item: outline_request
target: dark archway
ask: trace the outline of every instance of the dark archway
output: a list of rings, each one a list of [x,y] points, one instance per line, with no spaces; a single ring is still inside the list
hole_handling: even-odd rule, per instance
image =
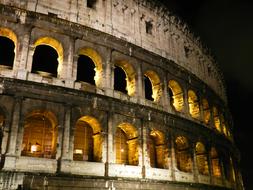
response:
[[[144,80],[145,92],[145,98],[149,100],[154,101],[154,98],[152,96],[153,93],[152,88],[152,84],[150,80],[147,76],[144,76]]]
[[[127,86],[126,78],[126,74],[124,70],[121,67],[115,66],[114,73],[114,90],[120,91],[121,92],[127,94],[126,86]]]
[[[95,65],[92,59],[89,57],[85,55],[79,55],[77,66],[77,75],[76,80],[79,81],[86,82],[90,84],[95,85],[95,81],[94,78],[96,73],[95,72]]]
[[[48,76],[57,77],[58,59],[58,54],[56,50],[50,46],[46,45],[38,45],[35,50],[34,52],[32,66],[32,73],[38,73],[42,75],[43,76]]]
[[[14,60],[15,54],[15,46],[14,42],[10,39],[6,37],[0,36],[0,53],[1,51],[0,58],[0,65],[4,65],[5,66],[9,69],[12,69],[13,67]]]

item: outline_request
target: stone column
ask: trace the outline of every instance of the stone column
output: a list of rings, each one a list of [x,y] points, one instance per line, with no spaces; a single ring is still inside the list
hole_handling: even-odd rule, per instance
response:
[[[71,88],[75,87],[74,86],[74,82],[76,78],[77,69],[77,65],[78,55],[75,55],[74,57],[74,52],[75,40],[72,38],[69,39],[69,44],[67,52],[67,59],[68,60],[64,61],[62,73],[60,74],[61,78],[65,79],[65,86]]]
[[[140,99],[143,99],[144,95],[143,86],[143,75],[141,65],[140,63],[137,69],[137,84],[136,88],[137,94],[136,92],[137,96],[137,97],[140,103]]]
[[[7,151],[7,155],[12,156],[17,156],[16,153],[16,148],[18,132],[19,124],[20,120],[20,116],[22,103],[22,98],[20,97],[16,97],[15,100],[14,107],[13,105],[13,110],[11,126],[11,130],[10,130],[8,146]]]
[[[12,119],[11,125],[10,127],[10,131],[8,139],[8,143],[5,160],[3,169],[6,170],[15,170],[16,160],[18,155],[17,152],[18,152],[17,148],[18,130],[20,123],[20,117],[22,102],[22,98],[20,97],[15,97],[15,101],[13,106]]]
[[[183,95],[184,99],[184,112],[186,116],[190,116],[191,117],[189,110],[188,95],[188,87],[184,87],[186,88],[183,88],[184,96]]]
[[[177,169],[176,153],[174,139],[175,141],[174,136],[174,134],[171,134],[171,165],[170,163],[171,167],[170,166],[171,170],[171,175],[173,182],[175,179],[175,172]]]
[[[66,106],[65,109],[65,116],[63,133],[62,144],[62,158],[60,159],[65,160],[73,160],[71,159],[73,154],[69,154],[73,151],[70,150],[70,138],[71,122],[71,110],[70,106]]]
[[[28,55],[29,50],[30,36],[30,31],[27,31],[22,37],[22,42],[19,47],[21,49],[17,52],[20,53],[20,61],[18,66],[17,64],[17,78],[19,79],[26,80],[27,74],[27,62],[29,54]],[[14,71],[16,69],[15,67]]]
[[[191,150],[192,148],[193,162],[193,167],[192,165],[193,172],[194,180],[197,184],[199,181],[198,177],[199,175],[197,160],[197,157],[196,152],[195,143],[192,143]]]
[[[106,141],[107,147],[106,154],[105,171],[105,176],[108,176],[109,174],[109,168],[111,163],[115,163],[115,159],[114,144],[113,140],[114,140],[113,136],[114,132],[113,127],[114,123],[113,114],[115,113],[111,112],[109,112],[107,113],[108,119],[108,121],[107,126],[108,124],[107,131],[107,139],[104,139],[108,141]]]
[[[204,120],[204,114],[203,103],[202,102],[203,98],[199,96],[198,99],[199,104],[198,102],[199,108],[199,120],[204,123],[205,123]]]
[[[28,48],[28,52],[27,61],[26,68],[28,72],[31,72],[32,71],[32,67],[33,55],[35,51],[36,46],[35,48],[35,46],[30,44]]]
[[[164,77],[164,81],[163,84],[164,82],[163,96],[162,94],[163,98],[163,106],[166,111],[171,111],[171,108],[169,102],[168,88],[167,77]]]
[[[105,94],[108,96],[113,96],[113,90],[114,73],[113,71],[114,67],[112,63],[112,51],[108,51],[110,55],[110,56],[107,57],[105,68],[105,81],[104,86],[106,90],[105,89]]]

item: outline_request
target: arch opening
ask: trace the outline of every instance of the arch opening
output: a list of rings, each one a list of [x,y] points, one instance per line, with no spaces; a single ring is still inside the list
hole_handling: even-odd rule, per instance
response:
[[[185,172],[191,173],[192,171],[192,161],[191,150],[188,141],[185,137],[181,136],[180,136],[176,138],[175,142],[176,156],[177,166],[178,170]]]
[[[152,130],[149,135],[149,141],[148,146],[150,158],[150,166],[154,168],[157,168],[168,169],[168,165],[167,160],[169,155],[168,154],[168,149],[166,146],[165,137],[163,133],[157,130]]]
[[[102,158],[102,146],[103,140],[101,132],[101,126],[99,122],[94,118],[90,116],[84,116],[80,118],[76,122],[75,126],[74,137],[74,143],[73,160],[78,161],[80,161],[101,162]]]
[[[122,60],[119,60],[115,61],[115,69],[117,70],[114,70],[114,89],[122,92],[129,95],[129,96],[133,96],[135,95],[136,85],[136,81],[135,77],[136,75],[133,67],[128,61]]]
[[[198,98],[196,94],[193,90],[189,90],[188,93],[188,97],[189,111],[190,115],[194,118],[199,118],[200,115],[199,104]]]
[[[169,91],[170,101],[171,105],[175,108],[176,111],[182,111],[184,106],[184,102],[183,93],[181,86],[174,80],[170,80],[169,83]]]
[[[203,111],[203,115],[204,119],[203,117],[204,123],[208,124],[210,120],[211,114],[211,113],[208,101],[205,99],[202,100]]]
[[[217,131],[222,132],[221,128],[221,124],[218,110],[216,107],[213,107],[213,116],[214,126]]]
[[[157,74],[153,71],[147,71],[144,75],[145,92],[145,98],[152,100],[155,102],[157,102],[159,101],[162,94],[162,85],[160,81],[160,79]],[[152,92],[150,89],[150,84],[151,82]],[[147,89],[147,93],[146,95],[146,91]],[[152,94],[152,95],[149,94],[153,93]],[[146,86],[147,84],[147,88]]]
[[[145,94],[145,99],[149,100],[154,101],[154,98],[151,96],[153,95],[152,88],[152,84],[149,78],[145,76],[144,77]]]
[[[120,67],[116,66],[115,65],[114,72],[114,90],[119,91],[125,94],[128,94],[127,88],[126,75],[125,71]]]
[[[221,169],[219,156],[217,151],[213,146],[211,149],[211,154],[210,152],[211,158],[212,172],[215,177],[221,177]]]
[[[25,117],[24,125],[24,129],[22,145],[22,150],[21,155],[24,156],[34,157],[49,158],[54,159],[56,155],[56,147],[58,130],[57,123],[55,116],[50,112],[46,111],[42,111],[38,110],[40,111],[35,111]]]
[[[48,77],[57,77],[58,59],[58,54],[56,50],[48,45],[38,45],[35,50],[34,52],[32,66],[32,73],[37,73],[43,76]]]
[[[115,137],[115,143],[116,159],[116,163],[119,164],[136,165],[134,166],[138,165],[139,161],[138,148],[138,133],[136,129],[131,125],[127,123],[122,123],[116,128]]]
[[[195,149],[196,153],[196,155],[197,167],[200,174],[205,175],[209,175],[208,159],[206,150],[204,144],[200,142],[197,142],[196,145]]]
[[[12,69],[13,67],[15,55],[15,42],[10,39],[6,37],[2,36],[0,36],[0,50],[1,54],[0,59],[0,64],[2,68],[8,69]]]
[[[79,55],[78,61],[77,64],[77,77],[76,79],[77,81],[86,82],[90,84],[95,85],[95,77],[96,73],[95,64],[91,58],[87,56],[83,55]]]

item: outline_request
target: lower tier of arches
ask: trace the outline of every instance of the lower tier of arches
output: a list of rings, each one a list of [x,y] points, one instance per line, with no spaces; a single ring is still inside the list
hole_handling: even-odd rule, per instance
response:
[[[191,121],[148,107],[91,93],[81,92],[60,87],[56,88],[49,85],[13,80],[6,80],[2,85],[2,93],[0,97],[1,112],[1,163],[2,167],[0,172],[6,175],[11,171],[37,174],[44,173],[51,175],[62,174],[86,176],[91,176],[95,178],[114,177],[144,180],[156,180],[166,182],[179,182],[199,184],[207,184],[227,188],[236,189],[241,184],[238,166],[238,157],[236,147],[222,135]]]

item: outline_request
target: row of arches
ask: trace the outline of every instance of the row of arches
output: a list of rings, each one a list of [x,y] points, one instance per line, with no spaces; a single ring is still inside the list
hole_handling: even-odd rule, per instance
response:
[[[193,173],[193,169],[194,157],[196,160],[196,167],[200,175],[212,175],[221,179],[223,170],[226,178],[231,181],[235,181],[235,173],[232,158],[219,152],[214,146],[208,149],[206,147],[201,141],[196,142],[193,147],[185,135],[178,135],[174,137],[173,143],[169,139],[168,134],[160,130],[151,127],[146,134],[139,134],[137,128],[131,124],[123,122],[116,127],[113,133],[113,139],[115,158],[115,163],[135,166],[139,165],[139,153],[141,148],[139,139],[146,135],[146,139],[147,151],[149,159],[149,167],[153,168],[170,169],[171,162],[168,160],[175,159],[176,167],[179,171],[190,173]],[[52,159],[56,159],[56,152],[58,133],[58,123],[57,119],[53,113],[49,111],[39,110],[35,110],[25,116],[23,128],[23,135],[21,156],[36,157]],[[73,138],[71,142],[73,142],[73,151],[72,159],[75,161],[79,161],[102,162],[103,143],[105,143],[100,122],[93,116],[86,115],[78,118],[73,127]],[[1,132],[5,124],[5,117],[2,113],[0,116]],[[172,149],[176,158],[172,158]],[[172,146],[169,144],[175,144]]]
[[[212,126],[218,131],[231,139],[231,134],[224,114],[215,106],[210,107],[207,98],[202,98],[200,99],[197,93],[193,89],[189,89],[186,93],[177,80],[171,79],[168,82],[168,93],[171,106],[176,112],[184,112],[187,110],[192,118],[202,121],[207,125]],[[54,38],[48,37],[42,37],[37,39],[33,45],[35,47],[31,70],[32,73],[36,73],[46,77],[57,77],[59,72],[63,64],[64,50],[62,44]],[[88,47],[77,50],[78,57],[76,65],[77,69],[75,80],[82,83],[86,83],[100,87],[102,84],[102,79],[104,75],[102,58],[97,51]],[[132,96],[136,96],[137,82],[138,78],[134,66],[126,60],[115,60],[113,72],[114,82],[113,90]],[[8,68],[12,68],[14,63],[17,44],[17,38],[13,31],[6,28],[0,28],[0,41],[3,55],[0,59],[0,65]],[[148,70],[143,74],[144,98],[151,101],[158,102],[160,101],[162,94],[162,83],[157,73],[152,70]]]

